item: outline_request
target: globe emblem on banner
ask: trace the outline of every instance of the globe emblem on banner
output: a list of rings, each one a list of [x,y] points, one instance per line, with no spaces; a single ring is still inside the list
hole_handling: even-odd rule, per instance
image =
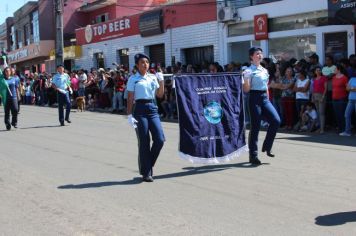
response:
[[[93,37],[93,33],[91,25],[87,25],[85,29],[85,38],[87,43],[90,43],[91,42]]]
[[[204,109],[204,116],[208,122],[213,124],[217,124],[221,122],[221,119],[223,115],[222,109],[220,104],[216,102],[211,102],[205,106]]]

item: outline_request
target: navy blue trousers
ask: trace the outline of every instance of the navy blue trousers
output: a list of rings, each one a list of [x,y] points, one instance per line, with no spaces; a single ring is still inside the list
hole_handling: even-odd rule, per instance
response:
[[[276,134],[281,122],[280,118],[276,110],[272,104],[269,100],[266,92],[254,91],[250,91],[249,99],[248,106],[249,104],[250,117],[251,129],[250,129],[248,145],[249,145],[249,151],[250,157],[258,157],[258,136],[260,128],[262,118],[267,121],[269,125],[265,139],[263,144],[263,148],[269,151],[271,150]]]
[[[64,104],[66,104],[66,110],[65,119],[68,121],[71,108],[71,104],[69,96],[69,93],[63,94],[58,92],[57,95],[58,103],[59,121],[61,123],[65,122],[64,121]]]
[[[345,112],[347,104],[347,100],[345,99],[340,99],[338,100],[332,100],[332,103],[336,120],[337,124],[338,127],[340,132],[344,131],[345,129]]]
[[[153,175],[152,169],[156,161],[163,146],[165,139],[158,112],[158,107],[153,103],[136,103],[133,114],[134,118],[138,121],[137,125],[136,132],[138,139],[138,146],[139,152],[138,159],[140,175],[147,176]],[[152,147],[150,144],[150,136],[152,136]]]

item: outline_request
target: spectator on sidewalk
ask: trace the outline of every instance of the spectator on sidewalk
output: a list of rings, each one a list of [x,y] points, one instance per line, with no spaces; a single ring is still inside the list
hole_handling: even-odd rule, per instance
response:
[[[321,67],[315,67],[313,77],[314,77],[313,88],[312,100],[316,107],[320,125],[320,134],[324,133],[325,123],[325,115],[326,99],[327,85],[327,81],[328,79],[324,76],[323,76],[321,71]]]
[[[125,107],[124,106],[124,95],[126,84],[126,80],[124,76],[124,72],[122,71],[117,71],[114,75],[113,73],[114,78],[114,82],[115,86],[114,85],[115,92],[112,103],[113,104],[112,109],[113,107],[113,113],[118,112],[123,112]]]
[[[348,83],[347,72],[340,64],[336,64],[335,74],[332,79],[332,102],[334,113],[335,118],[337,123],[338,130],[341,131],[345,130],[345,120],[344,116],[346,108],[347,102],[347,96],[348,96],[346,88]]]
[[[305,106],[309,100],[309,91],[310,81],[307,75],[306,71],[302,70],[303,71],[300,71],[294,87],[294,91],[296,92],[296,113],[298,118],[298,122],[296,128],[294,129],[298,130],[299,129],[302,116]]]
[[[347,91],[349,91],[348,99],[348,103],[345,112],[345,129],[341,134],[340,132],[340,136],[351,136],[352,132],[351,131],[351,119],[353,114],[355,114],[356,108],[356,76],[350,79],[347,86]]]

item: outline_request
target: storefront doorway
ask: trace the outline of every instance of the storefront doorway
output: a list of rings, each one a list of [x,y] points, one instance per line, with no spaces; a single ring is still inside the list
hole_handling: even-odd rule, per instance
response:
[[[127,48],[123,49],[121,49],[117,51],[117,62],[119,65],[123,65],[125,68],[129,68],[129,49]]]
[[[94,64],[98,70],[100,68],[105,68],[104,54],[101,52],[99,53],[95,53],[94,56],[94,60],[95,60]]]
[[[155,45],[152,45],[148,47],[149,51],[149,56],[151,61],[151,65],[153,62],[155,65],[159,64],[164,67],[165,65],[165,48],[164,44],[159,44]]]
[[[338,61],[345,58],[348,58],[348,42],[347,44],[348,39],[347,32],[337,32],[335,33],[325,33],[324,36],[324,48],[325,56],[332,55],[335,61]]]
[[[194,66],[198,65],[207,64],[207,65],[214,62],[214,47],[212,46],[208,46],[204,47],[201,47],[184,49],[184,51],[185,61],[187,65],[190,64]]]

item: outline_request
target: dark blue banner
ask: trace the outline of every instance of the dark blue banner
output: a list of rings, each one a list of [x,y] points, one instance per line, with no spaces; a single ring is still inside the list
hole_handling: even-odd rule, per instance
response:
[[[180,135],[179,151],[181,157],[195,163],[218,163],[230,160],[238,156],[243,151],[247,150],[245,139],[244,119],[243,98],[241,76],[239,73],[219,73],[215,74],[185,74],[174,76],[177,100]]]

